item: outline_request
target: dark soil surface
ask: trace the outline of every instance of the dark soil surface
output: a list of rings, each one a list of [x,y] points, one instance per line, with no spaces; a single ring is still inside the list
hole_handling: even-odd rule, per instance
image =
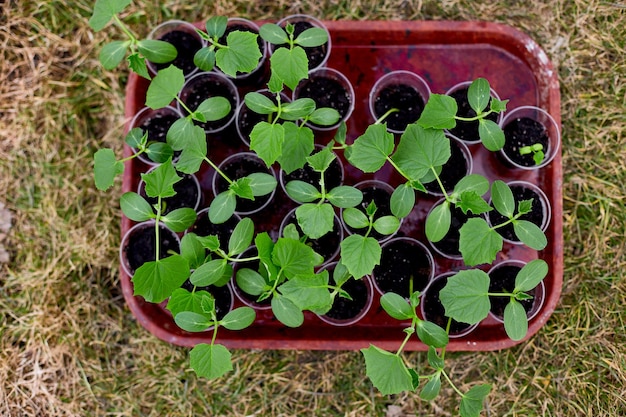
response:
[[[325,263],[331,261],[338,252],[341,241],[341,223],[335,218],[333,229],[332,231],[317,239],[309,239],[305,242],[311,246],[314,251],[323,257]],[[289,217],[285,225],[294,224],[299,233],[302,237],[303,233],[297,222],[295,211]]]
[[[363,188],[361,190],[363,194],[363,199],[360,205],[355,206],[364,213],[366,213],[366,209],[373,200],[376,204],[377,210],[374,216],[374,220],[384,216],[391,215],[390,202],[391,195],[387,190],[374,185]],[[388,237],[386,235],[382,235],[373,229],[371,230],[370,236],[378,240]],[[353,233],[363,234],[366,232],[366,228],[362,229],[354,229],[346,225],[347,228]]]
[[[126,254],[132,275],[141,265],[147,262],[156,260],[155,251],[156,246],[155,227],[138,228],[128,239],[126,249]],[[170,250],[179,253],[180,249],[179,245],[172,232],[168,229],[161,225],[159,228],[160,246],[160,254],[159,259],[167,257]]]
[[[385,120],[389,129],[399,131],[404,131],[407,125],[413,123],[418,120],[425,106],[424,100],[419,92],[414,88],[408,85],[402,84],[391,84],[381,90],[379,94],[375,99],[374,103],[375,117],[378,119],[391,109],[395,108],[400,110],[387,116]]]
[[[468,122],[458,120],[455,128],[449,130],[450,133],[462,140],[471,142],[479,140],[478,127],[478,121]],[[471,107],[468,101],[467,96],[468,88],[462,88],[450,94],[457,102],[458,106],[457,116],[464,117],[476,117],[476,112]],[[494,113],[487,116],[487,119],[497,122],[498,114]],[[487,109],[490,108],[488,104]]]
[[[549,139],[545,128],[541,123],[529,118],[517,118],[507,123],[503,130],[505,135],[505,144],[503,150],[510,159],[519,165],[529,167],[535,166],[533,154],[521,155],[518,150],[525,146],[537,144],[541,144],[545,153],[548,149]]]
[[[231,108],[230,112],[222,119],[215,121],[209,121],[205,123],[199,122],[193,122],[207,130],[215,130],[221,128],[227,122],[228,122],[236,110],[238,103],[232,93],[230,86],[224,81],[213,78],[204,78],[194,79],[194,81],[183,89],[182,96],[185,103],[191,110],[195,111],[204,100],[214,97],[224,97],[230,102]]]
[[[441,172],[439,175],[442,183],[447,193],[451,192],[456,184],[465,176],[468,174],[469,168],[469,163],[457,140],[450,139],[451,156],[448,161],[444,164]],[[436,180],[423,185],[427,190],[441,195],[441,188]]]
[[[379,289],[383,292],[393,292],[402,296],[408,299],[411,293],[410,288],[410,281],[413,280],[413,291],[423,291],[430,280],[432,269],[433,267],[427,254],[423,248],[409,241],[397,240],[393,240],[384,245],[380,265],[376,266],[373,273],[373,276]]]
[[[157,142],[166,143],[166,136],[168,131],[172,125],[179,118],[175,115],[170,113],[162,113],[158,111],[152,115],[154,116],[144,119],[143,121],[138,127],[142,129],[143,133],[148,135],[148,143],[153,142]],[[179,156],[181,152],[177,151],[173,153],[175,158]],[[143,154],[142,156],[148,159],[147,155]]]
[[[449,318],[445,316],[445,310],[439,297],[439,293],[445,286],[447,282],[446,277],[432,282],[427,292],[424,293],[422,297],[422,302],[425,316],[424,319],[432,322],[445,329]],[[471,325],[452,320],[450,328],[450,335],[458,334],[467,330]]]
[[[319,66],[324,60],[326,56],[329,52],[327,43],[317,47],[303,47],[307,55],[309,63],[308,65],[310,70]],[[297,38],[297,36],[306,30],[310,28],[314,27],[311,23],[304,21],[300,21],[298,22],[292,22],[294,29],[294,38]],[[281,46],[286,47],[288,46],[286,44],[284,45],[277,46],[277,48]]]
[[[319,172],[315,171],[307,164],[302,168],[294,171],[289,174],[283,173],[283,184],[286,184],[291,181],[297,180],[305,182],[314,186],[319,190],[320,188],[320,182],[321,176]],[[329,191],[338,186],[342,185],[343,181],[343,175],[341,163],[336,157],[324,174],[324,180],[326,191]]]
[[[260,159],[251,157],[252,156],[247,154],[240,158],[236,158],[231,160],[221,168],[225,175],[232,180],[234,180],[245,177],[251,174],[260,172],[270,174],[272,173]],[[237,197],[236,211],[240,213],[247,213],[255,210],[261,207],[272,197],[272,193],[264,196],[256,197],[252,200]],[[222,177],[218,175],[216,183],[216,194],[228,190],[228,184]]]
[[[314,100],[316,104],[316,108],[329,107],[338,111],[342,118],[347,115],[351,106],[351,98],[349,93],[339,81],[319,75],[303,81],[303,85],[299,89],[298,98],[310,98]]]
[[[187,32],[178,30],[174,30],[163,35],[160,40],[165,41],[173,45],[178,51],[177,57],[173,61],[162,64],[154,64],[158,71],[173,64],[175,66],[181,69],[186,76],[196,69],[193,59],[196,52],[201,49],[202,45],[199,39]]]
[[[352,300],[337,295],[334,300],[332,308],[324,315],[327,317],[337,320],[347,320],[356,317],[367,305],[368,299],[367,284],[362,280],[356,280],[352,278],[342,285],[342,287],[352,298]]]
[[[489,274],[490,280],[489,293],[512,292],[515,287],[515,279],[518,273],[522,269],[518,266],[512,265],[503,265],[494,270]],[[503,320],[504,311],[511,298],[508,297],[489,296],[491,307],[491,312]],[[520,301],[527,314],[532,311],[534,299]],[[526,293],[532,296],[536,293],[534,289]]]
[[[540,228],[544,218],[543,206],[539,195],[529,188],[519,185],[513,185],[511,187],[517,207],[520,201],[532,199],[532,208],[530,212],[520,217],[519,220],[526,220],[532,222]],[[508,224],[508,225],[495,229],[502,237],[512,241],[519,241],[515,234],[513,224]],[[488,213],[491,224],[496,225],[501,224],[508,220],[495,210]]]
[[[176,192],[176,196],[169,197],[163,199],[164,207],[163,215],[179,208],[194,208],[198,198],[199,189],[191,174],[182,174],[182,179],[172,186]],[[157,204],[157,198],[148,197],[145,193],[145,188],[142,187],[141,194],[151,205]]]
[[[451,224],[448,232],[443,239],[437,242],[431,242],[439,251],[446,255],[454,257],[460,257],[461,255],[459,248],[460,229],[470,217],[474,217],[470,211],[466,215],[461,209],[453,207],[451,210]]]

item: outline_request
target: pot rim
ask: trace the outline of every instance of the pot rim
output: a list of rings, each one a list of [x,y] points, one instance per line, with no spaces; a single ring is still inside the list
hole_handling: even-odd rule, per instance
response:
[[[170,19],[159,24],[152,29],[147,36],[147,39],[159,40],[158,35],[160,31],[164,34],[177,29],[182,30],[194,36],[201,44],[201,48],[207,45],[206,41],[197,33],[196,26],[187,21],[179,19]],[[155,64],[146,59],[146,64],[151,76],[155,76],[158,72]],[[197,66],[191,71],[185,75],[185,79],[188,79],[195,75],[200,70]],[[167,30],[170,25],[173,29]]]

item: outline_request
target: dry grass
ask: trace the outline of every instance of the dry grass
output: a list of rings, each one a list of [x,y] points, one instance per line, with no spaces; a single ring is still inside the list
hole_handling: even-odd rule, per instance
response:
[[[0,415],[7,416],[372,416],[455,415],[458,401],[448,390],[435,404],[423,403],[413,394],[386,398],[375,392],[364,375],[361,357],[357,352],[236,352],[235,371],[217,382],[199,381],[187,367],[187,351],[155,340],[134,321],[118,291],[116,251],[119,219],[116,194],[95,192],[91,178],[91,156],[98,145],[120,146],[125,71],[103,72],[96,58],[105,33],[93,34],[86,25],[92,3],[86,0],[6,1],[0,4],[0,200],[13,214],[13,226],[3,243],[12,259],[0,268]],[[525,30],[542,45],[560,71],[563,111],[565,275],[562,301],[549,322],[529,343],[503,352],[453,355],[450,364],[459,381],[494,381],[485,416],[623,416],[626,411],[626,332],[623,309],[626,304],[625,254],[626,216],[626,52],[626,10],[623,5],[593,0],[520,1],[418,0],[225,1],[198,2],[136,0],[129,15],[134,28],[143,35],[151,24],[174,16],[196,21],[214,13],[238,14],[258,20],[301,11],[329,19],[477,19],[503,22]],[[423,354],[412,353],[408,360],[423,361]]]

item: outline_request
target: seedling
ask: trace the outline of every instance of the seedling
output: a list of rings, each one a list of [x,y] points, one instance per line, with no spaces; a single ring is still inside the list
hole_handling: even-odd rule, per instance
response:
[[[544,161],[545,155],[543,149],[543,144],[537,143],[532,145],[520,147],[519,151],[520,155],[530,155],[532,152],[533,160],[536,165],[540,165]]]

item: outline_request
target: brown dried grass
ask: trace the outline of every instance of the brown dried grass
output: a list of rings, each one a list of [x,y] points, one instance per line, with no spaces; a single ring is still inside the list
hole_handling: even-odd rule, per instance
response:
[[[424,403],[414,393],[385,398],[374,391],[366,377],[359,352],[235,351],[235,371],[216,382],[199,381],[188,368],[187,351],[158,341],[137,325],[118,291],[116,249],[119,239],[117,194],[95,192],[91,177],[91,154],[102,145],[120,148],[125,70],[103,71],[96,58],[107,32],[93,34],[86,25],[92,2],[85,0],[60,0],[49,2],[7,0],[0,5],[0,197],[13,215],[13,227],[4,243],[12,259],[0,267],[0,415],[7,416],[292,416],[457,415],[458,398],[447,388],[435,403]],[[625,326],[622,311],[626,301],[624,238],[626,231],[625,117],[626,71],[626,11],[622,5],[592,0],[523,1],[417,0],[225,1],[192,3],[173,0],[166,2],[139,0],[127,14],[135,30],[144,36],[152,23],[175,17],[196,21],[216,13],[266,19],[299,11],[329,19],[472,19],[498,21],[518,27],[536,39],[558,67],[562,90],[564,185],[565,280],[562,300],[548,324],[527,344],[501,352],[450,355],[451,372],[465,389],[474,381],[495,383],[484,416],[621,416],[626,408]],[[424,354],[409,353],[408,361],[425,362]]]

